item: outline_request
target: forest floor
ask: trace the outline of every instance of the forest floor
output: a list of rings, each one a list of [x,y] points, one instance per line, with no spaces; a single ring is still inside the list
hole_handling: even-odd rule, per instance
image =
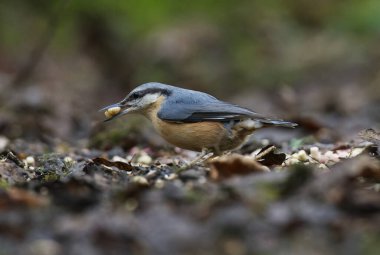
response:
[[[82,255],[111,254],[224,254],[228,255],[251,254],[380,254],[380,134],[370,127],[376,126],[377,111],[373,104],[367,103],[370,122],[363,121],[363,111],[357,111],[359,117],[338,117],[330,112],[322,112],[323,118],[317,121],[312,118],[292,117],[301,126],[297,129],[285,131],[274,129],[260,133],[239,151],[194,166],[186,171],[178,172],[179,168],[194,158],[195,153],[163,146],[141,146],[139,139],[128,149],[119,145],[107,144],[109,136],[91,134],[95,142],[72,143],[38,137],[38,131],[35,139],[14,136],[16,123],[20,129],[45,129],[28,124],[25,115],[9,114],[0,120],[3,133],[0,138],[0,254],[78,254]],[[347,123],[360,122],[364,128],[359,132],[351,132]],[[111,127],[105,127],[97,133],[101,134]],[[34,113],[44,114],[39,107]]]

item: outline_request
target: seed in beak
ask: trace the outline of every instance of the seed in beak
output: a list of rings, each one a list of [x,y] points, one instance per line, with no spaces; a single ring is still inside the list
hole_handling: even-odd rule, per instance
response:
[[[119,112],[120,114],[121,108],[119,107],[114,107],[107,109],[104,114],[106,114],[104,115],[108,118],[110,118],[118,114]]]

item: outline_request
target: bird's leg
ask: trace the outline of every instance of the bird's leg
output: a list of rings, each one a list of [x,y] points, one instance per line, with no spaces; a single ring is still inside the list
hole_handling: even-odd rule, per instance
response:
[[[194,159],[189,163],[186,164],[177,170],[176,173],[179,173],[183,171],[188,169],[198,163],[204,162],[206,160],[213,156],[214,156],[214,154],[211,149],[203,148],[201,153]]]
[[[189,163],[187,164],[188,166],[189,167],[194,165],[200,162],[202,162],[208,159],[214,155],[214,154],[210,149],[204,148],[203,148],[201,153],[194,159]]]

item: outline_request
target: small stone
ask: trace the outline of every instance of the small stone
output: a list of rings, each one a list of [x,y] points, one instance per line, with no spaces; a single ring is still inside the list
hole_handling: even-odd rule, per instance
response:
[[[325,154],[325,158],[326,156],[327,161],[338,162],[340,161],[339,156],[333,152],[331,151],[327,151]]]
[[[145,177],[141,176],[135,176],[132,178],[132,182],[137,183],[143,185],[149,185],[148,181]]]
[[[28,156],[25,160],[26,165],[29,166],[34,166],[35,164],[35,160],[33,156]]]
[[[339,158],[349,158],[350,154],[350,150],[337,150],[336,153],[337,154]]]
[[[5,138],[7,137],[1,136],[0,137],[0,151],[3,151],[5,149],[9,142],[9,139]]]
[[[310,150],[310,156],[314,159],[318,161],[319,161],[319,160],[321,156],[321,152],[320,152],[318,147],[311,147]]]
[[[74,162],[74,160],[70,157],[68,156],[64,158],[64,162],[68,164],[70,164]]]
[[[113,156],[112,159],[113,162],[117,162],[117,161],[125,163],[129,163],[125,158],[121,157],[116,155],[117,156]]]
[[[177,174],[173,173],[170,174],[164,177],[168,180],[173,180],[177,178],[178,177]]]
[[[290,158],[289,157],[288,164],[291,165],[292,165],[300,163],[300,161],[296,158],[292,158],[294,157]]]
[[[137,163],[148,165],[152,163],[152,158],[147,154],[145,153],[143,154],[137,158]]]
[[[308,156],[304,150],[300,150],[297,154],[297,156],[298,160],[303,161],[307,161],[309,159]]]
[[[156,177],[158,175],[158,171],[156,170],[150,170],[146,175],[146,177],[150,179]]]
[[[165,182],[163,180],[159,179],[157,179],[155,183],[155,187],[159,189],[161,189],[165,186]]]

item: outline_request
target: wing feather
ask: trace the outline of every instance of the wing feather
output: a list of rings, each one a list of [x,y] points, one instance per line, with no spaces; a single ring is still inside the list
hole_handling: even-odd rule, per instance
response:
[[[294,127],[298,125],[295,123],[284,121],[280,119],[269,119],[255,112],[245,108],[219,100],[208,94],[201,92],[189,90],[177,89],[175,94],[168,97],[163,104],[158,113],[158,117],[163,120],[168,121],[182,123],[191,123],[205,121],[210,121],[227,122],[249,118],[256,120],[263,124],[265,126],[278,126],[295,128]]]
[[[187,99],[178,101],[171,100],[167,100],[163,105],[158,113],[158,117],[163,120],[175,122],[191,123],[195,122],[206,121],[215,121],[228,122],[232,120],[238,120],[243,119],[248,117],[257,118],[263,118],[262,116],[248,109],[232,104],[221,101],[213,97],[203,98],[198,96],[196,100]]]

